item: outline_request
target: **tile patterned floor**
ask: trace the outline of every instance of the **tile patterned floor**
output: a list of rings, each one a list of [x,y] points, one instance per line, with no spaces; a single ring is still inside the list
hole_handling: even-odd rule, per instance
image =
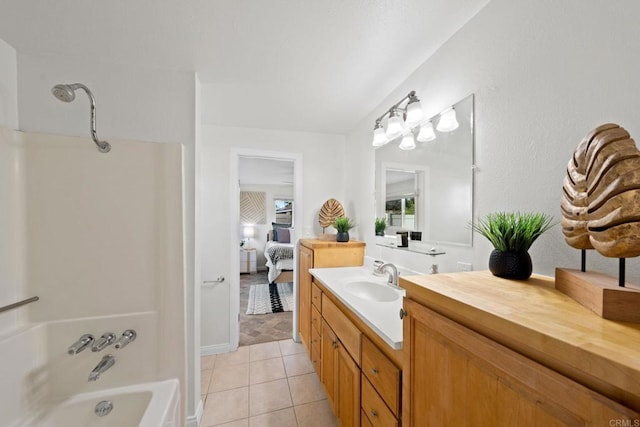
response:
[[[201,383],[204,405],[201,427],[221,426],[230,427],[264,427],[268,426],[289,427],[331,427],[337,424],[318,378],[301,344],[294,343],[291,339],[238,347],[237,352],[201,357]]]
[[[244,274],[240,275],[240,327],[239,345],[243,346],[286,339],[292,337],[293,322],[292,312],[277,313],[260,315],[245,315],[246,311],[250,286],[253,284],[263,284],[268,283],[267,272],[258,272],[251,274]]]

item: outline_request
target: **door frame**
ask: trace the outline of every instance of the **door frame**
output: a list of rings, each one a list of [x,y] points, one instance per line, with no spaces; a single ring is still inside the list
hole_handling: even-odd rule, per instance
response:
[[[293,222],[297,230],[293,236],[301,236],[303,228],[303,157],[301,153],[233,147],[230,151],[229,196],[230,226],[230,301],[229,334],[232,351],[238,348],[239,342],[240,289],[239,282],[240,273],[239,264],[239,250],[240,238],[238,230],[240,229],[240,208],[239,161],[241,157],[250,157],[277,160],[294,161],[294,189],[293,193],[294,205]],[[298,332],[298,276],[297,271],[298,257],[297,250],[294,250],[294,272],[293,293],[294,301],[292,338],[295,342],[299,342]],[[297,237],[293,247],[297,248]]]

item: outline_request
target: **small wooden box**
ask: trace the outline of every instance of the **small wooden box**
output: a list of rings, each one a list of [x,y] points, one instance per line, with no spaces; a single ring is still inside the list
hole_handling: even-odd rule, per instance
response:
[[[570,297],[582,305],[588,308],[603,318],[613,320],[640,323],[640,287],[628,284],[624,287],[620,287],[616,278],[597,272],[583,272],[571,269],[556,268],[556,275],[555,285],[556,289]]]

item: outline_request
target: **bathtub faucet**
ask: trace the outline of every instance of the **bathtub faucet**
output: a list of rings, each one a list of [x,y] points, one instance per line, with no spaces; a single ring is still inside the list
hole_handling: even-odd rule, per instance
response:
[[[116,339],[116,337],[114,333],[110,332],[106,332],[98,339],[93,343],[92,350],[94,352],[98,352],[102,350],[109,345],[113,343]]]
[[[116,341],[115,346],[116,349],[120,349],[125,347],[127,345],[132,342],[136,339],[137,335],[136,331],[131,329],[127,329],[129,330],[124,331],[120,338]]]
[[[96,381],[100,376],[103,373],[110,368],[115,364],[115,357],[110,354],[104,356],[95,368],[93,369],[88,378],[88,381]]]
[[[84,334],[74,343],[68,348],[68,354],[72,355],[77,354],[81,352],[91,345],[94,341],[93,335],[89,334]]]

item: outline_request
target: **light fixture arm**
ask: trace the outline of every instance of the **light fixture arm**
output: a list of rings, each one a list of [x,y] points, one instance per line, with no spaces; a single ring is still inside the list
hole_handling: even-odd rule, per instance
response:
[[[397,109],[398,109],[400,105],[406,101],[411,99],[412,98],[416,98],[416,94],[413,90],[410,92],[398,102],[391,107],[379,117],[376,120],[376,122],[381,122],[383,118],[387,115],[391,113],[392,110]]]

